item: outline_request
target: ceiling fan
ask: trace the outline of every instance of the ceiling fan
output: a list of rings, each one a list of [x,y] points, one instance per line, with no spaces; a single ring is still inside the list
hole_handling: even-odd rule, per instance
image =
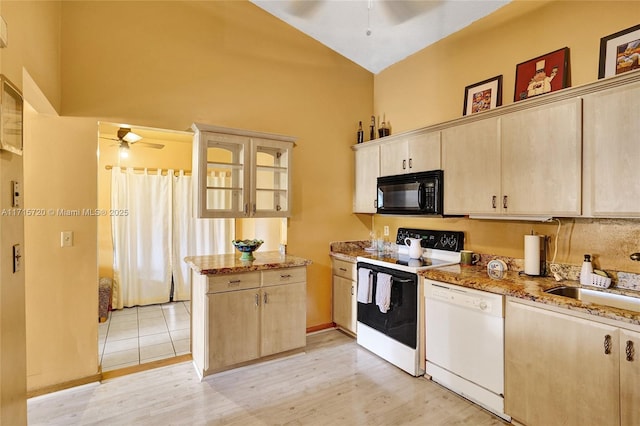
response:
[[[154,143],[141,141],[142,137],[131,130],[131,128],[124,127],[120,127],[116,133],[117,138],[100,137],[107,139],[117,141],[119,147],[121,151],[129,150],[133,144],[143,147],[156,149],[160,149],[165,148],[163,144]]]

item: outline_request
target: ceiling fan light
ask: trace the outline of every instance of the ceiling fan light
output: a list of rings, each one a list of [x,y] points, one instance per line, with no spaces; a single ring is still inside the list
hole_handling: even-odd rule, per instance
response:
[[[130,147],[128,142],[124,140],[123,140],[120,145],[119,150],[119,154],[120,158],[128,158],[129,156],[129,151]]]

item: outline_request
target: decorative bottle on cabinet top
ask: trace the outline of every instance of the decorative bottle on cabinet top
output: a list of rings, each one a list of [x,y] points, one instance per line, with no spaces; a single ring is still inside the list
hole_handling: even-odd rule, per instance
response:
[[[364,134],[361,121],[359,121],[359,126],[357,132],[357,143],[363,143],[364,141]]]
[[[590,285],[591,281],[591,275],[593,271],[593,267],[591,261],[590,255],[585,253],[584,259],[581,270],[580,277],[580,285]]]

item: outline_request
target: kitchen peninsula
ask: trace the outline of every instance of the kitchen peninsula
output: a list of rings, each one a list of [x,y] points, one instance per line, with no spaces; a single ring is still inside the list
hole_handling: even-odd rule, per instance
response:
[[[273,252],[255,253],[254,261],[241,261],[238,254],[195,256],[186,257],[185,261],[192,269],[192,326],[191,339],[193,362],[198,374],[201,378],[207,375],[285,354],[302,350],[306,344],[306,266],[312,262],[303,258]]]

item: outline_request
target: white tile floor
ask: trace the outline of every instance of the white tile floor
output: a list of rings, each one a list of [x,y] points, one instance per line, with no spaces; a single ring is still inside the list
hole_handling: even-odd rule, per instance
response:
[[[190,353],[190,322],[189,301],[185,302],[173,302],[165,304],[127,308],[110,312],[107,321],[99,324],[99,354],[103,372],[141,364],[147,362],[174,357]]]

